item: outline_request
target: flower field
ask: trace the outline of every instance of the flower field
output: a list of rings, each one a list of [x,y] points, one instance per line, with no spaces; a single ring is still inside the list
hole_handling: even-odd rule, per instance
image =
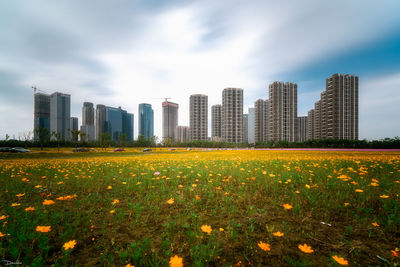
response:
[[[324,151],[265,151],[249,150],[203,151],[165,150],[146,154],[133,151],[117,154],[109,152],[95,152],[87,154],[68,154],[67,152],[23,155],[0,159],[0,256],[1,264],[12,263],[34,266],[52,265],[59,266],[90,266],[95,265],[118,266],[244,266],[286,265],[290,266],[389,265],[400,264],[400,152]]]

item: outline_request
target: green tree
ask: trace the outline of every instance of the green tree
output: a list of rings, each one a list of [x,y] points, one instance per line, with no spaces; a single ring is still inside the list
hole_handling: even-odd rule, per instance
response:
[[[121,133],[119,136],[119,139],[118,137],[121,146],[124,147],[125,143],[127,139],[127,137],[125,133]]]
[[[59,153],[60,147],[60,142],[62,137],[61,132],[58,132],[54,131],[51,133],[51,137],[55,139],[57,143],[57,150]]]
[[[50,137],[50,133],[48,129],[46,129],[48,128],[38,127],[34,129],[34,134],[35,132],[36,137],[40,144],[41,150],[43,150],[43,145],[47,142],[48,142]]]
[[[100,144],[103,149],[104,150],[107,145],[109,145],[110,140],[111,138],[109,133],[105,132],[106,133],[101,133],[100,136]]]

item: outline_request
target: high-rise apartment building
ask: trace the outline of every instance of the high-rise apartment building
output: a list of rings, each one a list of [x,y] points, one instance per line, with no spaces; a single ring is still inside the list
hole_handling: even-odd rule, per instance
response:
[[[216,141],[220,141],[222,140],[221,125],[221,119],[222,105],[213,105],[211,108],[211,140]]]
[[[82,111],[82,125],[94,125],[94,108],[93,103],[88,102],[84,102],[83,104]]]
[[[167,101],[163,101],[165,102],[162,102],[163,114],[163,142],[174,142],[175,140],[175,136],[176,128],[178,125],[178,113],[179,105],[175,103]]]
[[[46,133],[46,137],[50,138],[50,95],[38,92],[34,94],[34,140],[38,140],[39,138],[38,133],[39,135],[39,131],[45,131]]]
[[[266,142],[268,139],[268,105],[269,101],[267,100],[259,99],[255,102],[254,106],[255,112],[255,142]]]
[[[302,117],[297,117],[297,125],[298,129],[297,134],[298,132],[297,141],[299,142],[303,142],[307,140],[307,116],[300,116]]]
[[[93,103],[88,102],[84,102],[83,104],[82,111],[82,124],[80,128],[81,134],[82,132],[81,138],[85,141],[91,141],[95,140],[95,111]]]
[[[241,143],[243,140],[243,90],[239,88],[224,88],[222,95],[222,113],[221,111],[222,129],[221,127],[222,138],[225,142],[236,143]]]
[[[358,98],[358,77],[353,75],[343,74],[334,74],[326,79],[326,89],[321,94],[320,100],[315,103],[314,114],[314,123],[313,127],[314,133],[313,139],[339,139],[358,140]]]
[[[187,126],[178,126],[176,127],[175,138],[176,142],[184,143],[189,142],[190,128]]]
[[[79,130],[78,126],[79,128],[78,124],[79,126],[79,122],[77,117],[71,117],[70,120],[70,131],[77,131]]]
[[[290,142],[296,141],[297,133],[297,84],[288,82],[274,82],[269,85],[268,124],[268,140],[277,141],[286,140]]]
[[[321,102],[319,99],[314,105],[314,138],[312,139],[321,139]]]
[[[314,139],[314,128],[315,114],[315,110],[313,109],[309,111],[308,110],[307,123],[307,140],[311,140]]]
[[[140,104],[139,105],[139,123],[139,135],[143,135],[145,139],[149,140],[149,139],[153,138],[154,134],[154,112],[151,105],[152,104],[142,103]]]
[[[101,135],[107,131],[105,131],[106,127],[106,106],[104,105],[99,104],[96,106],[95,121],[95,139],[97,140],[101,140]]]
[[[353,75],[343,74],[334,74],[326,79],[326,92],[325,99],[326,105],[324,109],[325,111],[325,126],[323,137],[327,139],[339,139],[358,140],[358,83],[358,77]]]
[[[207,140],[208,134],[208,96],[200,94],[194,94],[190,96],[190,125],[189,136],[190,140]]]
[[[70,126],[71,110],[70,94],[65,94],[58,92],[56,92],[50,95],[50,131],[61,134],[61,140],[71,140]]]
[[[250,144],[254,144],[255,142],[255,108],[249,108],[248,111],[248,126],[247,124],[248,132],[248,143]]]
[[[248,143],[248,114],[243,114],[243,141],[241,142],[245,143]]]

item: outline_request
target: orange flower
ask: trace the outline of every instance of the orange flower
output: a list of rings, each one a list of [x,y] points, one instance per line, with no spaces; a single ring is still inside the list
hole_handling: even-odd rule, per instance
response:
[[[29,207],[24,209],[26,210],[24,211],[33,211],[36,209],[33,207]]]
[[[258,243],[258,245],[262,250],[266,251],[270,251],[270,244],[265,243],[261,241]]]
[[[380,198],[384,198],[385,199],[390,197],[387,195],[380,195]]]
[[[51,226],[37,226],[36,229],[37,232],[50,232],[51,230]]]
[[[119,203],[120,201],[118,199],[114,199],[112,203],[114,205]]]
[[[371,224],[376,227],[379,227],[379,224],[375,222],[372,222]]]
[[[43,201],[43,205],[51,205],[56,203],[52,200],[47,200],[47,199]]]
[[[5,219],[9,217],[8,215],[6,216],[7,215],[2,215],[1,217],[0,215],[0,220],[1,220]]]
[[[75,240],[70,240],[72,241],[66,242],[63,246],[64,250],[68,250],[74,248],[76,244],[77,244]]]
[[[302,252],[307,253],[312,253],[315,251],[310,247],[312,246],[309,246],[306,244],[303,245],[299,244],[298,247]]]
[[[22,205],[19,203],[12,203],[11,207],[12,206],[13,207]]]
[[[18,194],[15,196],[20,197],[21,197],[25,195],[25,193],[20,193],[22,194]]]
[[[278,231],[278,232],[273,233],[274,236],[279,237],[280,237],[284,236],[284,234]]]
[[[350,205],[350,203],[347,203],[347,202],[343,204],[346,206]]]
[[[1,231],[0,233],[0,237],[4,237],[5,235],[5,233],[4,235]]]
[[[177,255],[173,256],[175,257],[171,257],[169,262],[170,266],[171,267],[182,267],[183,265],[183,259]]]
[[[134,265],[128,264],[126,265],[124,266],[126,267],[134,267]]]
[[[360,193],[364,191],[360,189],[355,189],[355,193],[356,192]]]
[[[70,200],[77,197],[76,193],[75,195],[70,195],[58,197],[57,200]]]
[[[201,198],[197,195],[195,196],[197,201],[198,200]]]
[[[115,210],[110,210],[110,214],[116,213],[115,212]]]
[[[391,250],[392,255],[396,257],[399,257],[399,254],[400,250],[397,248],[393,249],[395,250]]]
[[[165,202],[169,203],[167,204],[173,204],[174,202],[174,198],[171,198]]]
[[[202,225],[201,228],[202,231],[208,234],[210,234],[212,231],[212,227],[208,225]]]
[[[283,207],[287,210],[289,210],[293,208],[293,206],[289,204],[284,204]]]
[[[348,265],[348,261],[346,260],[342,257],[336,256],[337,255],[331,257],[335,260],[335,261],[341,265]]]

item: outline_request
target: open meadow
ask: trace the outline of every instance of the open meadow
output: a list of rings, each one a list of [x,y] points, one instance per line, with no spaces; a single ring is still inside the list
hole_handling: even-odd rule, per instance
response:
[[[162,150],[143,154],[138,150],[119,153],[106,152],[72,153],[65,151],[37,152],[20,155],[0,155],[0,264],[13,263],[34,266],[52,265],[57,266],[169,266],[248,266],[330,266],[347,265],[356,266],[379,265],[383,266],[400,264],[400,152],[245,150],[207,151]]]

